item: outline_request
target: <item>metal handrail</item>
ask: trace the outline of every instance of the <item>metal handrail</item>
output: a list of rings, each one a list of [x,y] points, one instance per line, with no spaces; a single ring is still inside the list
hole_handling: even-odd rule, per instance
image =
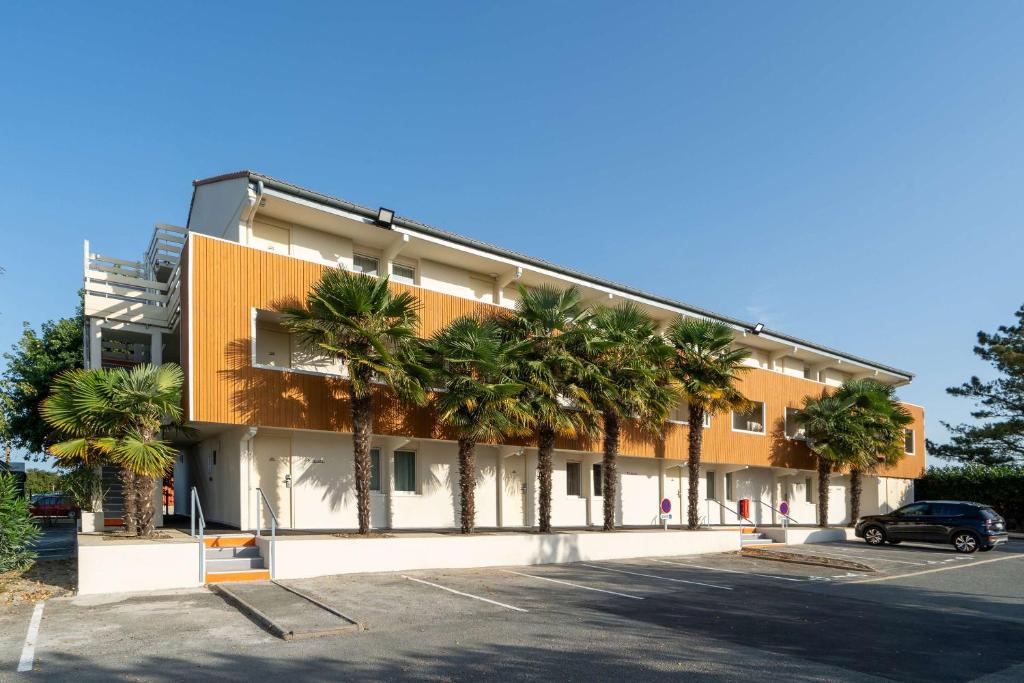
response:
[[[198,563],[200,584],[205,582],[205,527],[206,523],[196,487],[194,485],[191,489],[191,511],[190,520],[191,536],[196,538],[197,522],[197,511],[198,513],[198,529],[199,559]]]
[[[262,506],[266,505],[271,518],[270,570],[271,579],[276,578],[276,530],[278,523],[278,519],[270,503],[261,488],[257,487],[256,516],[256,536],[260,537],[262,532],[261,515]]]
[[[752,526],[757,526],[754,522],[747,517],[742,515],[737,511],[725,505],[716,499],[709,498],[707,499],[708,507],[708,518],[710,522],[710,503],[713,502],[717,504],[722,508],[733,513],[737,517],[745,521]]]
[[[768,506],[772,510],[776,512],[783,517],[783,525],[785,526],[787,520],[794,524],[799,524],[799,522],[786,513],[781,512],[781,510],[770,504],[758,499],[757,501],[759,504]]]

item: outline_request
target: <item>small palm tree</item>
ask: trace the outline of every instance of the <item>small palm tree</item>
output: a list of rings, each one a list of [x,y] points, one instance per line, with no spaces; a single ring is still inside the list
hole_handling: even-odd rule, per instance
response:
[[[375,382],[382,382],[404,400],[422,404],[426,398],[424,383],[428,377],[417,336],[419,303],[417,298],[407,292],[391,293],[387,278],[376,278],[339,269],[328,269],[310,289],[304,306],[282,308],[283,324],[308,351],[340,361],[347,372],[350,416],[353,430],[353,450],[359,534],[369,534],[370,440],[374,416],[373,391]]]
[[[130,535],[152,536],[154,528],[153,500],[158,482],[174,464],[175,451],[169,443],[158,438],[164,420],[180,427],[183,372],[175,363],[159,365],[140,365],[130,369],[77,369],[64,372],[55,379],[50,396],[43,404],[41,411],[44,418],[65,440],[50,446],[50,453],[64,464],[89,466],[110,462],[121,467],[125,532]]]
[[[892,466],[905,456],[905,430],[913,421],[913,417],[896,399],[895,388],[872,379],[853,379],[845,381],[835,394],[838,398],[851,400],[854,416],[861,424],[864,434],[864,447],[860,452],[851,454],[848,464],[850,468],[850,526],[855,525],[860,513],[863,473],[874,471],[879,465]]]
[[[557,436],[572,438],[595,433],[596,414],[582,379],[584,365],[573,349],[579,349],[578,336],[590,317],[581,304],[580,291],[574,287],[563,289],[546,286],[530,289],[519,286],[519,298],[513,315],[498,319],[506,340],[524,343],[523,352],[517,362],[514,377],[526,387],[520,395],[524,411],[530,415],[533,433],[538,449],[539,509],[538,531],[548,534],[551,530],[552,456]]]
[[[726,411],[747,409],[749,402],[736,386],[740,375],[750,368],[744,364],[749,355],[749,350],[733,347],[732,330],[723,323],[706,319],[677,317],[669,326],[665,337],[675,352],[669,362],[669,370],[680,393],[689,406],[688,455],[688,529],[699,528],[698,495],[704,416]]]
[[[583,335],[584,349],[580,355],[585,359],[586,369],[583,380],[596,408],[601,413],[603,438],[602,487],[604,515],[603,530],[610,531],[615,529],[615,508],[617,492],[617,458],[620,446],[621,427],[624,420],[635,420],[640,428],[653,433],[660,432],[671,406],[678,399],[665,370],[672,351],[659,333],[656,322],[633,302],[624,302],[612,307],[600,307],[595,310]]]
[[[441,390],[436,396],[435,405],[438,420],[457,431],[459,458],[461,529],[464,534],[472,533],[475,523],[475,449],[478,442],[498,443],[504,437],[524,433],[532,418],[519,398],[525,386],[513,379],[515,365],[525,346],[524,342],[511,341],[503,337],[495,320],[471,316],[465,316],[457,319],[441,330],[428,343],[434,386]]]

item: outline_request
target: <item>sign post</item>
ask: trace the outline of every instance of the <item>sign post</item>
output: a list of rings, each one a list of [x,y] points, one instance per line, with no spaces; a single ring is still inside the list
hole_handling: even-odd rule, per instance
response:
[[[663,522],[663,526],[664,530],[668,530],[668,522],[672,517],[671,512],[672,506],[670,498],[663,498],[660,504],[660,508],[661,512],[660,517]]]

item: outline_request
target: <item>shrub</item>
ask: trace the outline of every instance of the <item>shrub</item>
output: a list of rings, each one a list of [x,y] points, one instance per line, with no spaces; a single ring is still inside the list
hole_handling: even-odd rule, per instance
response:
[[[30,544],[41,534],[30,514],[28,499],[21,493],[12,475],[0,472],[0,573],[16,570],[21,571],[28,569],[33,563],[36,556]]]
[[[1019,530],[1024,529],[1024,465],[1003,465],[989,466],[973,464],[960,467],[931,467],[915,485],[915,498],[921,500],[949,499],[970,501],[988,504],[1006,519],[1008,528]]]

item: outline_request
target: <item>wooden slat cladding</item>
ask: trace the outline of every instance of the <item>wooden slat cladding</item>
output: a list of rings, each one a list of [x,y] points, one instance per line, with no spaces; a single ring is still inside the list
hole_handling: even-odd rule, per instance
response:
[[[351,432],[347,396],[343,380],[318,375],[254,368],[251,361],[251,308],[274,310],[284,305],[300,303],[326,266],[191,233],[186,267],[191,269],[192,320],[183,320],[183,330],[193,326],[193,412],[189,419],[201,422]],[[730,414],[716,415],[705,433],[703,458],[706,462],[813,469],[813,460],[803,443],[785,439],[783,429],[784,407],[800,407],[804,395],[821,393],[824,385],[756,368],[743,376],[742,389],[750,399],[766,403],[767,433],[762,436],[732,431]],[[401,435],[416,438],[451,438],[436,424],[430,407],[406,406],[381,389],[376,402],[374,433]],[[495,306],[393,282],[394,291],[412,291],[421,301],[421,335],[430,335],[460,315],[494,312]],[[686,460],[688,426],[671,423],[660,438],[629,427],[623,431],[622,454]],[[891,476],[918,477],[923,467],[923,411],[915,406],[907,406],[915,416],[916,452],[887,473]],[[561,440],[560,448],[600,452],[600,439]]]

